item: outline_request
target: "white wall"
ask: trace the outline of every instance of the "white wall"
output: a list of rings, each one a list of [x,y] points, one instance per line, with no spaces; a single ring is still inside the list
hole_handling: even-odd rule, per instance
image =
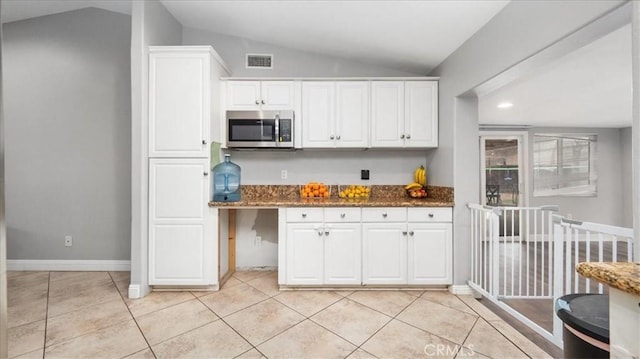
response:
[[[130,297],[144,296],[150,289],[148,285],[148,236],[147,232],[148,214],[148,140],[148,46],[157,45],[180,45],[182,34],[182,27],[159,1],[132,1],[131,34],[131,54],[130,58],[131,74],[131,139],[132,143],[131,152],[131,207],[132,211],[130,243],[131,249],[131,283],[129,293]]]
[[[130,256],[130,154],[131,150],[130,107],[130,16],[94,8],[74,11],[4,24],[3,44],[6,147],[7,234],[8,259],[43,259],[128,260]],[[64,245],[65,235],[73,235],[73,246],[67,249]]]
[[[533,188],[533,135],[541,133],[580,133],[597,135],[596,154],[597,195],[593,197],[571,197],[563,196],[541,197],[533,197],[533,190],[530,191],[529,202],[530,206],[553,205],[558,205],[560,214],[580,220],[619,226],[625,226],[623,201],[631,192],[631,177],[630,172],[626,185],[623,176],[625,167],[623,159],[624,152],[628,151],[629,159],[631,154],[630,147],[625,149],[622,142],[620,129],[586,128],[531,128],[529,132],[529,177]]]
[[[440,120],[439,124],[440,148],[430,156],[430,166],[439,170],[432,174],[432,184],[454,187],[456,205],[454,209],[454,284],[464,284],[470,275],[470,252],[468,246],[470,231],[470,219],[465,204],[478,201],[479,178],[477,165],[469,166],[470,160],[479,162],[477,106],[474,111],[474,101],[460,96],[524,60],[623,3],[623,1],[512,1],[486,25],[475,34],[433,71],[429,75],[440,76],[439,91],[439,102]]]
[[[229,67],[232,76],[237,77],[330,77],[353,76],[423,76],[424,74],[411,73],[390,68],[373,65],[362,62],[292,49],[254,41],[248,39],[190,28],[185,28],[183,32],[183,45],[212,45]],[[261,69],[246,69],[245,64],[245,53],[262,53],[273,54],[273,69],[269,70]]]

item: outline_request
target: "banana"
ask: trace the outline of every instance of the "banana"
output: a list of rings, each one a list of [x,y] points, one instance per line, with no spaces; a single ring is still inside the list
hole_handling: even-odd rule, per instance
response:
[[[426,170],[422,164],[420,167],[416,168],[413,175],[414,179],[414,182],[419,184],[422,186],[426,186]]]
[[[405,186],[406,191],[407,190],[410,190],[420,188],[423,186],[420,183],[414,182]]]

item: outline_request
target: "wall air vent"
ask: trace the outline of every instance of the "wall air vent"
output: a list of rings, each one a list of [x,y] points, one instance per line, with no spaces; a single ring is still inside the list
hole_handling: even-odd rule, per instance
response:
[[[246,54],[246,68],[267,69],[273,69],[273,54]]]

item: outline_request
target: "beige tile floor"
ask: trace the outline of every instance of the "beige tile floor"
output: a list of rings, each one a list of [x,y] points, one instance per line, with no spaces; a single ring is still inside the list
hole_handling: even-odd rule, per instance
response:
[[[471,297],[455,296],[443,291],[278,291],[276,272],[237,272],[219,292],[153,292],[142,299],[130,300],[125,296],[130,276],[128,272],[9,272],[8,284],[9,358],[308,358],[356,358],[483,357],[502,358],[550,357],[533,343]]]

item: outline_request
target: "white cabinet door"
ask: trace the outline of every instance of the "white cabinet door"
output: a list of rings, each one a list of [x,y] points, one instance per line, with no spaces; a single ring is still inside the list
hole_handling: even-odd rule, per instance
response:
[[[361,251],[361,223],[326,223],[324,226],[324,284],[356,285],[360,285],[362,280]]]
[[[211,99],[210,67],[211,57],[209,51],[186,51],[182,52],[170,51],[151,51],[150,56],[149,71],[149,157],[206,157],[208,153],[209,131],[211,115],[210,103]]]
[[[303,133],[302,144],[303,148],[327,148],[335,146],[335,84],[332,82],[314,81],[305,81],[302,85],[302,123]]]
[[[227,110],[290,110],[294,109],[294,90],[293,81],[228,81],[227,86]]]
[[[260,101],[262,110],[290,110],[294,109],[294,87],[292,81],[263,81],[261,84],[261,96]]]
[[[324,240],[322,224],[318,223],[314,224],[310,223],[294,223],[286,225],[286,283],[290,285],[319,285],[323,283],[323,258]]]
[[[405,147],[438,147],[438,83],[435,81],[407,81],[405,85]]]
[[[227,110],[256,110],[260,108],[261,102],[261,85],[259,81],[227,81]]]
[[[404,117],[404,82],[400,81],[373,81],[371,84],[371,101],[372,105],[371,122],[371,147],[403,147],[405,138]]]
[[[364,223],[363,226],[363,284],[407,284],[407,244],[406,223]]]
[[[209,161],[205,159],[150,159],[149,166],[149,284],[154,285],[210,285],[216,282],[214,271],[214,254],[212,230],[212,210],[208,208],[209,188]]]
[[[452,223],[408,223],[408,284],[452,284]]]
[[[336,112],[335,147],[350,147],[361,148],[368,147],[369,141],[369,83],[366,81],[347,81],[336,83]]]

